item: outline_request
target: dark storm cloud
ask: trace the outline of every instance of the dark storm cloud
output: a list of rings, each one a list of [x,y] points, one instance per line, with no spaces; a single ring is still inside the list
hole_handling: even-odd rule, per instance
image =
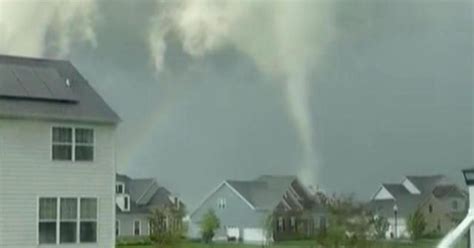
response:
[[[382,1],[345,1],[339,3],[328,23],[334,30],[334,37],[323,53],[318,69],[312,76],[313,85],[311,103],[317,138],[316,142],[322,166],[319,184],[329,191],[356,192],[362,197],[369,197],[381,181],[399,181],[404,174],[424,174],[445,173],[455,179],[459,179],[459,169],[473,165],[473,100],[473,57],[472,2]],[[118,170],[134,176],[152,176],[181,194],[187,202],[193,204],[218,183],[227,178],[246,179],[261,174],[294,174],[303,149],[286,111],[283,93],[262,74],[250,58],[231,47],[198,59],[186,55],[176,40],[164,55],[168,70],[156,75],[146,39],[147,30],[154,5],[153,1],[130,2],[100,1],[99,10],[101,15],[96,32],[98,48],[85,47],[73,50],[72,60],[123,118],[118,135]]]

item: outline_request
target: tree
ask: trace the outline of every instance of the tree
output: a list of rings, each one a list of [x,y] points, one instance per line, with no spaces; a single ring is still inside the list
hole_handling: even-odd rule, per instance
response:
[[[419,208],[412,214],[410,215],[409,216],[407,220],[407,228],[410,234],[410,236],[412,240],[416,240],[420,239],[423,235],[427,224],[426,223],[424,216]]]
[[[384,239],[387,231],[388,231],[389,227],[389,223],[387,219],[385,217],[381,216],[377,216],[373,218],[373,224],[375,232],[375,235],[377,239]]]
[[[220,226],[220,221],[213,210],[211,209],[210,208],[206,214],[205,213],[200,224],[202,240],[206,243],[207,243],[211,242],[215,234],[215,232]]]
[[[326,247],[365,247],[363,248],[372,247],[372,243],[367,236],[369,235],[371,226],[371,216],[366,210],[363,205],[355,202],[352,196],[338,196],[334,195],[331,197],[326,198],[326,206],[329,211],[329,224],[325,232],[319,234],[317,238],[318,243]]]
[[[275,216],[273,212],[270,212],[270,213],[265,216],[264,215],[263,224],[263,229],[265,233],[265,237],[266,239],[263,245],[266,245],[268,240],[269,241],[272,240],[273,236],[273,234],[276,222],[275,221]]]
[[[179,245],[183,239],[186,231],[186,228],[182,221],[185,214],[185,209],[182,207],[178,208],[171,206],[166,207],[161,207],[153,209],[150,219],[150,240],[158,247],[175,247]]]

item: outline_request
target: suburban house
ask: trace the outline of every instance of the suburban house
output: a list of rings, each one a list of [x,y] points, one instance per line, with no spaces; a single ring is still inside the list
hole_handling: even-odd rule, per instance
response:
[[[215,239],[226,240],[237,240],[250,243],[257,243],[278,240],[293,239],[299,237],[307,237],[313,235],[319,230],[326,227],[326,210],[295,176],[270,176],[266,175],[250,181],[227,180],[218,185],[197,207],[189,216],[189,237],[198,238],[200,234],[200,229],[199,225],[203,217],[211,208],[220,220],[220,229],[216,234]],[[270,222],[273,227],[266,227],[265,221],[270,217],[274,220]]]
[[[373,212],[377,215],[387,218],[389,224],[389,228],[386,234],[386,238],[402,238],[409,237],[407,226],[407,217],[419,209],[427,221],[426,233],[439,234],[445,234],[457,225],[462,219],[466,213],[468,200],[466,192],[454,184],[448,182],[447,178],[442,175],[434,175],[432,176],[406,176],[404,180],[398,184],[382,184],[371,200],[370,205]]]
[[[173,195],[164,187],[158,184],[156,180],[151,178],[133,179],[125,175],[117,174],[115,191],[116,193],[116,217],[115,232],[118,239],[136,238],[140,239],[149,236],[151,231],[149,219],[153,209],[160,208],[168,208],[185,209],[185,206],[177,197]],[[165,224],[170,225],[170,223]]]
[[[115,246],[114,224],[115,220],[115,193],[113,187],[115,183],[115,129],[120,119],[95,91],[70,62],[65,61],[6,56],[0,56],[0,247],[16,248],[57,247],[66,247],[111,248]]]

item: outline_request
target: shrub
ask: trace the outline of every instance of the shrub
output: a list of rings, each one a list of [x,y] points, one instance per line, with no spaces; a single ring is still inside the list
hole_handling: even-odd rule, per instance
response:
[[[329,210],[329,224],[325,231],[321,233],[317,236],[317,242],[321,245],[325,247],[372,247],[372,242],[367,239],[370,232],[372,217],[366,210],[362,204],[355,202],[351,196],[334,196],[326,199],[326,204]]]
[[[407,222],[407,228],[410,234],[410,236],[412,240],[416,240],[421,239],[425,231],[426,226],[426,222],[424,217],[420,209],[417,209],[414,213],[409,216]]]
[[[150,240],[158,247],[176,247],[180,244],[183,239],[186,230],[185,226],[182,222],[184,215],[184,209],[178,209],[174,207],[166,207],[164,208],[157,208],[153,210],[150,219],[150,225],[151,229],[150,234]]]
[[[387,219],[385,217],[381,216],[378,216],[373,218],[373,224],[375,232],[375,235],[377,239],[384,239],[389,227],[389,223]]]
[[[202,220],[200,224],[202,240],[206,243],[207,243],[211,242],[215,234],[215,232],[220,226],[220,221],[213,210],[209,208],[209,211],[205,214],[204,215]]]

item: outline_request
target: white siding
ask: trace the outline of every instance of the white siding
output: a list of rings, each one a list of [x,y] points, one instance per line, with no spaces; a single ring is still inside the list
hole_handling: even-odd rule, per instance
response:
[[[0,119],[0,235],[0,247],[19,248],[25,248],[38,247],[37,241],[38,231],[37,216],[38,198],[44,196],[71,197],[96,197],[98,201],[98,229],[97,244],[77,245],[41,245],[41,247],[68,247],[113,248],[115,241],[114,233],[115,215],[115,203],[114,199],[115,189],[115,149],[114,126],[107,126],[91,125],[37,121]],[[94,162],[60,162],[51,160],[51,126],[94,127],[95,142],[94,147]]]
[[[244,228],[243,231],[243,238],[245,242],[252,243],[261,243],[266,241],[265,231],[263,229],[259,228]]]
[[[393,199],[394,199],[394,198],[386,188],[382,186],[378,192],[376,194],[373,199],[376,200]]]
[[[402,184],[403,184],[408,191],[412,194],[420,194],[420,193],[419,189],[410,181],[411,180],[405,179]]]
[[[409,238],[410,236],[409,232],[408,232],[406,220],[405,218],[397,218],[396,229],[397,230],[395,233],[395,219],[394,217],[390,217],[389,219],[388,217],[389,228],[386,233],[386,238],[389,239],[391,238],[391,234],[394,235],[396,234],[398,238]]]
[[[134,223],[135,219],[140,221],[141,229],[141,237],[148,237],[149,235],[149,215],[145,214],[125,214],[121,213],[116,216],[117,220],[119,220],[120,224],[120,233],[118,238],[126,238],[135,237],[134,234]]]

